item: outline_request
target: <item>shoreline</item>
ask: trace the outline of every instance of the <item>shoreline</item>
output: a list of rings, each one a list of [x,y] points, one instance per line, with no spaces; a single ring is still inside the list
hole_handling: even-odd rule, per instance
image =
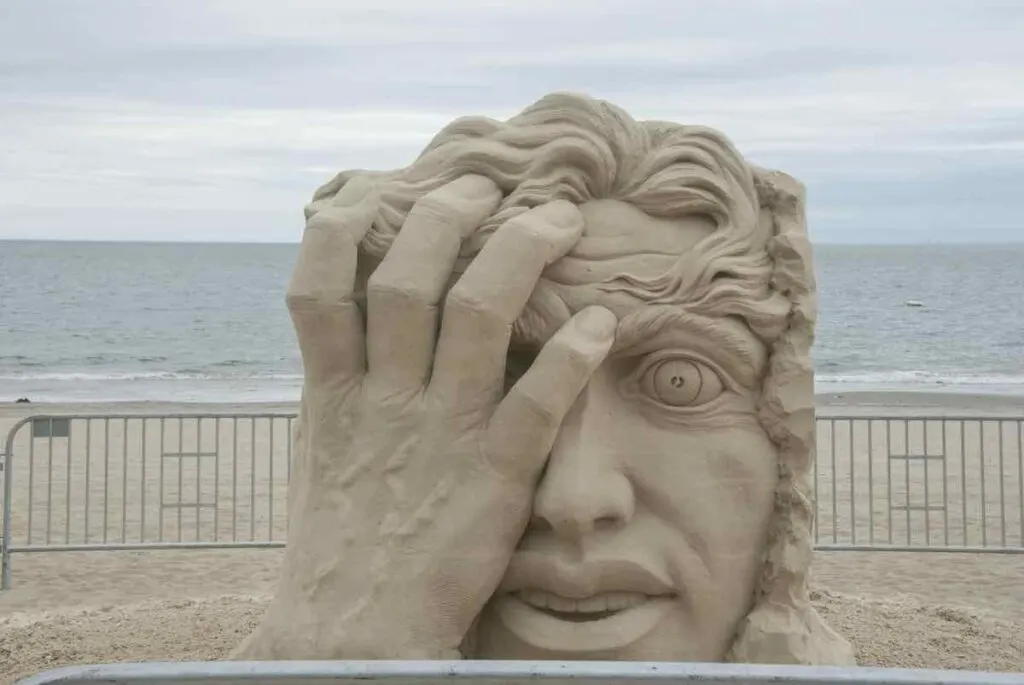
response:
[[[1016,413],[1024,419],[1024,396],[994,392],[977,392],[873,389],[867,390],[819,392],[815,394],[817,409],[830,412],[838,408],[860,409],[882,407],[904,411],[908,409],[917,410],[968,410],[972,413],[983,409],[1002,413]],[[97,399],[76,401],[35,401],[24,403],[12,401],[0,401],[0,413],[9,414],[67,413],[83,409],[89,410],[100,409],[124,413],[151,413],[171,411],[186,413],[201,413],[205,410],[214,413],[251,412],[255,409],[265,412],[297,412],[299,404],[297,400],[268,401],[264,400],[244,401],[231,400],[177,401],[172,399],[150,400],[108,400]]]

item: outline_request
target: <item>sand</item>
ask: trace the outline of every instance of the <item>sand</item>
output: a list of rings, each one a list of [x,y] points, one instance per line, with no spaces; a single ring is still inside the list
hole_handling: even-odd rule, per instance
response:
[[[72,426],[72,440],[37,438],[33,449],[32,543],[79,544],[86,540],[134,543],[143,540],[237,539],[280,540],[284,538],[288,419],[277,419],[272,437],[267,422],[166,423],[161,437],[158,422],[127,421],[92,425],[86,437],[80,423]],[[224,655],[247,632],[274,588],[281,549],[260,549],[14,553],[13,589],[0,595],[0,682],[64,665],[119,661],[216,659]],[[814,564],[815,601],[828,618],[854,644],[862,665],[1024,671],[1024,555],[821,551]],[[966,531],[969,543],[1017,543],[1022,533],[1017,513],[1021,494],[1015,487],[1020,462],[1012,433],[968,434],[962,454],[956,429],[931,426],[931,441],[926,453],[945,452],[951,488],[936,487],[934,461],[928,503],[943,511],[916,512],[910,529],[899,515],[890,527],[882,501],[906,495],[899,487],[909,476],[915,496],[922,496],[923,460],[885,480],[886,468],[855,427],[855,449],[844,452],[849,427],[837,423],[836,490],[831,491],[831,458],[818,467],[824,505],[819,542],[832,542],[832,500],[836,500],[835,541],[850,543],[850,530],[858,530],[857,543],[909,534],[912,541],[943,531],[943,516],[955,544]],[[1007,397],[876,393],[868,395],[822,396],[819,401],[822,416],[1024,416],[1024,400]],[[293,413],[291,405],[0,405],[0,434],[28,414],[120,414]],[[17,545],[28,541],[27,431],[15,451],[12,528]],[[1004,517],[974,506],[983,486]],[[1004,453],[1002,493],[997,475],[999,446]],[[819,437],[819,451],[832,448],[830,430]],[[922,438],[910,436],[911,453],[922,452]],[[173,457],[178,453],[214,453],[219,457]],[[902,437],[893,435],[890,452],[902,449]],[[868,488],[867,462],[877,466]]]

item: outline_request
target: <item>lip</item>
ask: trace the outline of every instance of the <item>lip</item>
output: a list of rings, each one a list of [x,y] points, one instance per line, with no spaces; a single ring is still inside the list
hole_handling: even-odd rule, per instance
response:
[[[530,607],[542,612],[571,621],[585,621],[594,620],[636,607],[648,601],[650,597],[642,593],[633,592],[629,593],[620,592],[604,593],[585,599],[570,599],[542,590],[525,590],[512,594],[520,601]]]
[[[575,563],[534,553],[522,553],[512,559],[494,606],[496,614],[507,629],[523,642],[546,651],[573,652],[589,652],[619,649],[640,639],[657,626],[667,611],[677,602],[677,593],[668,578],[637,563],[615,559]]]
[[[656,627],[674,603],[671,596],[642,596],[640,601],[624,609],[607,613],[580,613],[579,616],[598,616],[592,620],[573,620],[567,617],[571,612],[561,615],[532,606],[525,601],[523,595],[516,593],[503,595],[496,600],[494,609],[499,619],[510,632],[523,642],[536,648],[553,652],[593,652],[620,649],[641,639]],[[596,598],[589,598],[582,603],[593,602]]]
[[[513,557],[499,590],[504,593],[511,593],[527,590],[542,590],[566,599],[581,600],[609,593],[639,593],[650,596],[660,596],[672,594],[676,592],[669,577],[633,562],[617,560],[595,560],[574,564],[563,560],[542,557],[538,554],[526,553]]]

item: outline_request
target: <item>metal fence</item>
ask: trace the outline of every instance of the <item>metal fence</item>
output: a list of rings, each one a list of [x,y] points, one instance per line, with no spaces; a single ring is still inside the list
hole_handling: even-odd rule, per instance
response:
[[[816,507],[815,544],[820,549],[848,550],[937,551],[1024,553],[1024,419],[972,417],[826,417],[818,420],[817,464],[814,475]]]
[[[6,442],[3,478],[3,588],[9,588],[11,553],[70,550],[282,546],[286,536],[287,485],[291,467],[293,414],[37,416],[24,419],[11,429]],[[896,418],[826,416],[818,419],[815,543],[819,548],[837,550],[904,550],[1024,553],[1024,418],[932,417]]]
[[[117,683],[121,685],[183,685],[197,683],[264,685],[364,685],[369,681],[397,685],[633,685],[640,683],[660,685],[1024,685],[1024,674],[941,670],[807,666],[679,663],[480,661],[442,662],[406,661],[309,661],[305,662],[216,662],[120,664],[63,668],[24,679],[17,685],[77,685]]]
[[[283,546],[286,534],[287,483],[290,475],[294,414],[198,415],[165,416],[141,415],[105,416],[35,416],[17,423],[6,438],[3,498],[3,589],[10,588],[10,554],[19,552],[179,548],[266,547]]]

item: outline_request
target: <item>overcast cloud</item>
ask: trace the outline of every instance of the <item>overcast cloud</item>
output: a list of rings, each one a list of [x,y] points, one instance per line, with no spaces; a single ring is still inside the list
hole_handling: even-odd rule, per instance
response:
[[[491,0],[167,0],[163,2],[3,0],[0,17],[0,238],[298,241],[304,205],[314,188],[343,167],[387,168],[407,164],[442,124],[461,114],[508,116],[552,89],[581,91],[612,100],[640,118],[670,119],[722,128],[752,161],[791,172],[807,184],[813,235],[820,242],[1016,242],[1024,240],[1024,2],[969,0],[719,0]]]

